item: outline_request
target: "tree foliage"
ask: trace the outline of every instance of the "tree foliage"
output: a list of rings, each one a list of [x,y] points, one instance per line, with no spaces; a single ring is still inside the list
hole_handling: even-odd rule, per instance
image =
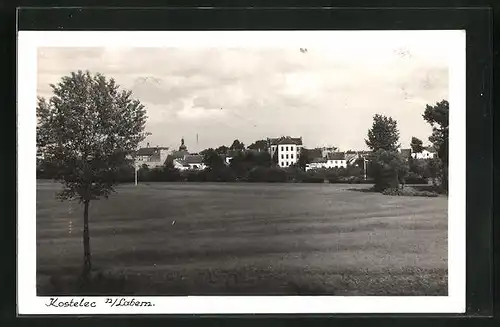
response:
[[[444,189],[447,190],[448,186],[448,155],[449,133],[449,104],[447,100],[442,100],[433,106],[427,105],[423,115],[424,120],[428,122],[432,127],[433,131],[431,137],[430,135],[429,140],[437,151],[440,160],[441,182]]]
[[[54,94],[49,100],[39,97],[37,108],[37,148],[43,155],[45,160],[55,171],[54,179],[62,182],[64,187],[60,195],[63,200],[76,198],[81,201],[90,200],[102,196],[107,197],[113,190],[113,178],[119,168],[131,162],[127,156],[132,154],[140,143],[147,135],[144,130],[147,117],[145,107],[137,100],[132,99],[130,91],[120,90],[114,79],[106,79],[101,73],[93,76],[88,72],[79,71],[63,78],[57,85],[51,85]]]
[[[398,152],[379,149],[370,156],[370,174],[374,180],[374,188],[378,191],[383,191],[388,188],[398,188],[400,183],[404,185],[404,179],[409,170],[406,161]]]
[[[423,150],[423,144],[422,140],[419,139],[415,137],[412,137],[410,145],[411,149],[413,153],[421,153]]]
[[[215,152],[219,154],[220,155],[226,155],[228,153],[229,149],[227,146],[223,145],[215,149]]]
[[[364,139],[366,144],[372,151],[382,150],[391,151],[397,151],[400,146],[399,141],[399,133],[396,121],[390,117],[388,117],[381,115],[377,114],[373,117],[373,121],[372,128],[368,132],[368,139]]]
[[[224,160],[222,158],[214,149],[210,148],[203,151],[203,162],[208,168],[209,169],[217,169],[221,167],[225,166]]]
[[[52,178],[62,183],[63,187],[58,196],[61,200],[70,199],[77,199],[84,204],[84,264],[83,277],[88,278],[91,269],[88,218],[88,208],[91,200],[109,196],[114,190],[113,186],[117,181],[123,167],[131,164],[130,157],[147,134],[144,130],[147,117],[145,107],[137,100],[133,99],[130,91],[122,90],[114,81],[100,74],[92,75],[88,72],[77,71],[61,78],[58,84],[52,86],[53,95],[49,100],[39,97],[36,110],[37,118],[37,151],[43,155],[43,160],[50,169]]]
[[[300,153],[299,156],[298,160],[297,165],[300,169],[305,170],[308,163],[309,165],[311,162],[309,151],[308,149],[303,148]]]
[[[235,139],[229,149],[233,151],[243,151],[245,149],[245,145],[237,139],[236,140]]]

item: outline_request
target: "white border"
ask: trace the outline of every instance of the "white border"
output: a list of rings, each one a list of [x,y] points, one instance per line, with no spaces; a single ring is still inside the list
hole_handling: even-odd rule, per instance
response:
[[[19,31],[18,38],[18,239],[18,314],[187,314],[320,313],[465,313],[465,127],[465,31],[255,31],[193,32],[111,32]],[[85,297],[90,301],[96,301],[97,307],[83,307],[51,308],[46,306],[48,297],[36,297],[36,178],[35,174],[36,128],[37,48],[43,46],[63,47],[116,46],[131,47],[190,46],[205,47],[226,46],[266,46],[293,45],[299,47],[330,44],[335,44],[335,40],[348,39],[355,43],[355,37],[372,32],[372,37],[363,38],[364,45],[376,47],[381,38],[426,38],[441,33],[440,41],[449,43],[449,87],[450,117],[449,216],[448,229],[449,295],[444,297],[376,297],[270,296],[246,297],[212,296],[172,297],[139,297],[135,300],[154,302],[155,307],[112,307],[104,305],[105,297]],[[61,296],[60,300],[70,300]]]

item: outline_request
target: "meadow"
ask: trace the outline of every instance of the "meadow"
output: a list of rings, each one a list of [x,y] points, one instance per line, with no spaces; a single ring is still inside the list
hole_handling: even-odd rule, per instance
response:
[[[349,188],[367,188],[371,185],[316,184],[202,183],[152,183],[136,185],[120,185],[110,198],[91,202],[89,214],[93,270],[104,281],[89,294],[132,295],[377,295],[447,295],[447,197],[441,196],[435,198],[388,196],[377,193],[353,191]],[[83,261],[82,231],[83,207],[76,202],[60,202],[54,198],[61,185],[52,182],[37,181],[37,295],[70,294],[75,291],[63,286],[78,274]]]

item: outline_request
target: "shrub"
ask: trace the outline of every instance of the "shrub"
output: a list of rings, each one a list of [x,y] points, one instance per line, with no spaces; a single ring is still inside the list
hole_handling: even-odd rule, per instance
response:
[[[232,182],[236,181],[236,176],[235,174],[230,168],[226,167],[218,167],[220,168],[212,169],[207,169],[205,173],[205,179],[206,181],[215,182]]]
[[[276,168],[272,167],[271,168],[263,167],[254,167],[247,173],[246,180],[250,182],[287,182],[289,179],[289,175],[286,170],[280,168]]]
[[[428,184],[428,182],[427,178],[425,178],[413,172],[409,172],[407,176],[405,178],[405,183],[408,184]]]
[[[383,191],[386,189],[391,188],[395,189],[399,187],[399,183],[403,181],[403,177],[406,175],[408,168],[406,163],[397,151],[377,150],[371,157],[371,174],[373,177],[375,184],[374,186],[377,191]]]
[[[206,181],[206,175],[204,171],[191,170],[190,168],[190,170],[186,170],[182,172],[182,175],[185,181],[190,182],[202,182]]]
[[[386,195],[395,196],[410,196],[429,197],[437,197],[438,195],[437,193],[429,191],[419,191],[413,188],[409,187],[404,187],[406,188],[388,188],[383,191],[382,194]]]

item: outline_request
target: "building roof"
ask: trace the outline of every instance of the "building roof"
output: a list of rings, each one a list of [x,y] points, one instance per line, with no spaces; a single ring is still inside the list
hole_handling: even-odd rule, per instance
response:
[[[146,148],[141,148],[138,150],[137,150],[135,154],[139,156],[151,156],[157,154],[159,154],[159,150],[167,150],[170,148],[166,147],[144,147]]]
[[[270,145],[285,144],[290,144],[301,145],[303,144],[302,139],[302,137],[297,138],[293,138],[288,136],[283,136],[279,138],[268,138]]]
[[[345,160],[345,153],[341,152],[338,152],[334,153],[328,153],[327,155],[327,159],[330,160]]]
[[[187,164],[202,164],[203,162],[203,155],[186,155],[184,158],[184,162]]]
[[[437,152],[435,148],[432,146],[427,146],[422,149],[429,151],[427,152],[435,153]]]
[[[306,153],[307,157],[311,160],[318,158],[322,158],[323,157],[321,149],[308,149],[303,153]]]
[[[358,155],[357,153],[347,153],[345,154],[345,158],[349,163],[353,163],[356,159],[357,160],[359,156]]]
[[[315,158],[311,160],[311,163],[325,163],[327,162],[326,158],[322,158],[323,157],[319,158]]]

